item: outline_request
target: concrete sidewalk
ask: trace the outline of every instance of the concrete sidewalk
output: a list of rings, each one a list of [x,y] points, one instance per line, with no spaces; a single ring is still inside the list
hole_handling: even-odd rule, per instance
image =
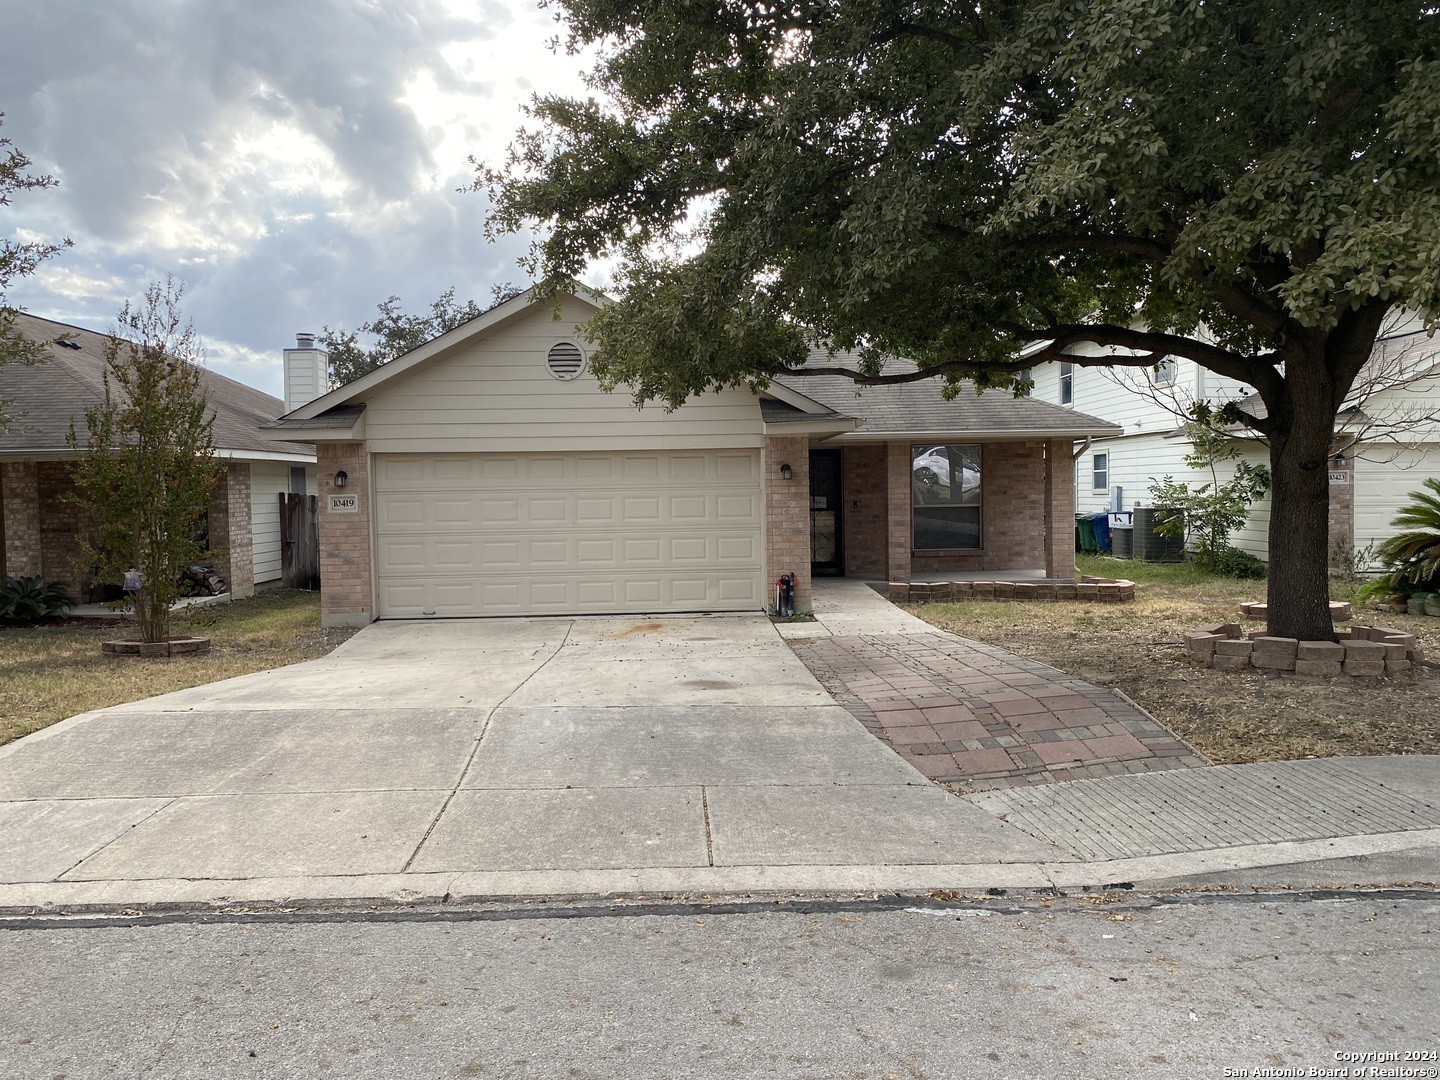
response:
[[[79,716],[0,749],[0,908],[14,911],[441,901],[600,895],[749,894],[1064,888],[1301,867],[1304,874],[1395,875],[1417,882],[1440,859],[1440,760],[1417,758],[1178,770],[955,797],[929,782],[832,700],[763,616],[468,620],[373,624],[326,658]],[[934,632],[859,584],[820,592],[818,622],[783,626],[786,636],[882,637]]]

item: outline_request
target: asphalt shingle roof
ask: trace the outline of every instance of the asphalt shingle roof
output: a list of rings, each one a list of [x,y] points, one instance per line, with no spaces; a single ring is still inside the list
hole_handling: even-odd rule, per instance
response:
[[[972,383],[964,381],[955,399],[947,401],[942,394],[943,380],[936,378],[878,386],[862,386],[841,375],[791,375],[779,376],[774,381],[823,404],[841,414],[862,421],[855,435],[885,432],[970,432],[1003,435],[1007,432],[1052,434],[1058,436],[1120,434],[1123,428],[1104,420],[1032,398],[1016,398],[1007,390],[988,390],[977,394]],[[843,353],[833,357],[818,351],[812,354],[807,366],[854,366],[858,358]],[[917,370],[913,362],[893,358],[886,363],[886,373]]]
[[[15,326],[31,340],[52,342],[49,362],[34,365],[0,364],[0,399],[11,399],[7,411],[13,419],[9,429],[0,429],[0,452],[59,451],[68,450],[67,437],[72,421],[83,443],[85,438],[84,410],[103,399],[104,351],[107,335],[22,313],[17,314]],[[263,439],[258,428],[284,413],[284,402],[258,390],[202,368],[201,381],[208,403],[214,412],[213,438],[216,449],[314,456],[309,445]],[[79,349],[53,344],[63,334]]]

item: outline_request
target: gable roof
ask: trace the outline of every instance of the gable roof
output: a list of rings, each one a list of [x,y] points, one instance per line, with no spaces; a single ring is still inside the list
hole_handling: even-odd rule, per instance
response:
[[[836,443],[919,436],[957,436],[1007,439],[1107,437],[1123,433],[1120,425],[1030,397],[1016,398],[1007,390],[989,390],[977,393],[972,382],[964,382],[953,400],[945,400],[941,378],[929,378],[907,383],[863,386],[844,376],[788,374],[775,378],[775,384],[796,390],[842,414],[856,418],[860,422],[854,433],[837,437]],[[813,349],[806,366],[857,365],[859,357],[848,353],[831,354]],[[884,364],[887,374],[918,370],[914,362],[891,358]]]
[[[1123,433],[1120,426],[1071,409],[997,390],[978,395],[968,382],[953,401],[943,398],[941,379],[932,378],[906,384],[863,387],[842,376],[787,374],[774,378],[760,396],[761,417],[765,425],[796,433],[808,432],[840,443],[886,439],[955,437],[1004,439],[1108,437]],[[537,303],[533,288],[494,306],[480,315],[372,371],[264,425],[271,437],[350,439],[363,438],[365,398],[392,381],[438,361],[457,346],[502,325]],[[844,353],[833,355],[819,349],[812,351],[808,365],[856,364],[858,357]],[[597,310],[611,301],[603,294],[581,286],[565,293]],[[891,371],[918,370],[913,362],[895,359],[886,362]]]
[[[537,288],[533,287],[494,306],[477,316],[348,383],[342,385],[291,411],[269,426],[301,429],[313,426],[299,421],[310,421],[341,406],[364,403],[367,396],[384,385],[433,362],[453,347],[491,330],[523,313],[536,301],[534,295]],[[563,292],[597,310],[610,302],[602,293],[581,286]]]
[[[110,338],[104,334],[19,312],[14,320],[16,328],[33,341],[51,342],[48,361],[36,365],[0,364],[0,398],[13,401],[7,410],[13,420],[8,429],[0,429],[0,457],[23,457],[28,455],[63,456],[73,453],[67,441],[72,422],[83,442],[85,437],[84,410],[103,400],[104,349]],[[284,412],[283,402],[254,388],[201,367],[201,384],[214,415],[213,439],[220,457],[314,460],[313,448],[301,444],[275,441],[262,437],[258,427]],[[70,345],[54,344],[63,335],[69,339]]]

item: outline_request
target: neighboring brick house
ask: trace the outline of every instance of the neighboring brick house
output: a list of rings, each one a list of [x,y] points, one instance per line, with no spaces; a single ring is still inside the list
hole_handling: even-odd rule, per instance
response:
[[[72,423],[83,440],[86,408],[102,401],[105,335],[21,313],[15,321],[19,330],[33,340],[51,343],[49,360],[38,365],[0,365],[0,399],[6,400],[11,423],[0,431],[0,573],[63,581],[82,601],[92,594],[93,579],[82,555],[82,542],[91,528],[83,507],[72,500],[74,451],[67,442]],[[280,578],[281,569],[279,494],[315,490],[315,457],[312,447],[264,440],[257,427],[283,412],[282,401],[204,369],[201,384],[214,414],[213,439],[227,472],[215,491],[207,521],[212,563],[231,585],[232,596],[250,595],[256,584]]]
[[[966,388],[946,402],[935,380],[870,389],[830,376],[788,376],[758,394],[739,387],[698,396],[672,412],[657,405],[637,410],[624,390],[606,395],[586,369],[582,325],[606,299],[588,292],[538,303],[525,293],[345,386],[300,406],[266,428],[271,438],[315,443],[319,461],[322,604],[326,625],[362,624],[374,618],[761,610],[773,605],[775,579],[795,573],[797,608],[809,609],[811,573],[835,573],[882,581],[949,573],[1028,572],[1074,577],[1073,448],[1075,440],[1118,433],[1117,426],[1038,401]],[[311,341],[286,351],[286,387],[307,381],[319,363]]]

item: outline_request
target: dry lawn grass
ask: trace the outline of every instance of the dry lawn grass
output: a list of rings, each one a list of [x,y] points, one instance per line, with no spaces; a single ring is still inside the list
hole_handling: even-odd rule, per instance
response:
[[[1235,621],[1238,601],[1264,599],[1265,583],[1205,577],[1190,567],[1156,567],[1109,559],[1086,559],[1081,571],[1137,579],[1137,600],[1127,604],[979,602],[928,604],[909,608],[914,614],[940,627],[1053,665],[1098,685],[1116,688],[1135,700],[1169,728],[1218,763],[1239,763],[1319,756],[1440,753],[1440,666],[1430,662],[1405,675],[1375,679],[1268,677],[1259,672],[1224,672],[1200,667],[1186,659],[1181,635],[1206,623]],[[1396,627],[1417,634],[1432,658],[1440,656],[1440,619],[1408,616],[1373,608],[1355,611],[1355,622]]]
[[[177,619],[174,634],[192,633],[212,638],[211,652],[205,656],[162,659],[123,658],[100,653],[103,640],[133,635],[133,626],[80,626],[0,627],[0,746],[75,714],[324,656],[354,630],[321,631],[319,593],[274,588],[244,600],[195,610]]]

